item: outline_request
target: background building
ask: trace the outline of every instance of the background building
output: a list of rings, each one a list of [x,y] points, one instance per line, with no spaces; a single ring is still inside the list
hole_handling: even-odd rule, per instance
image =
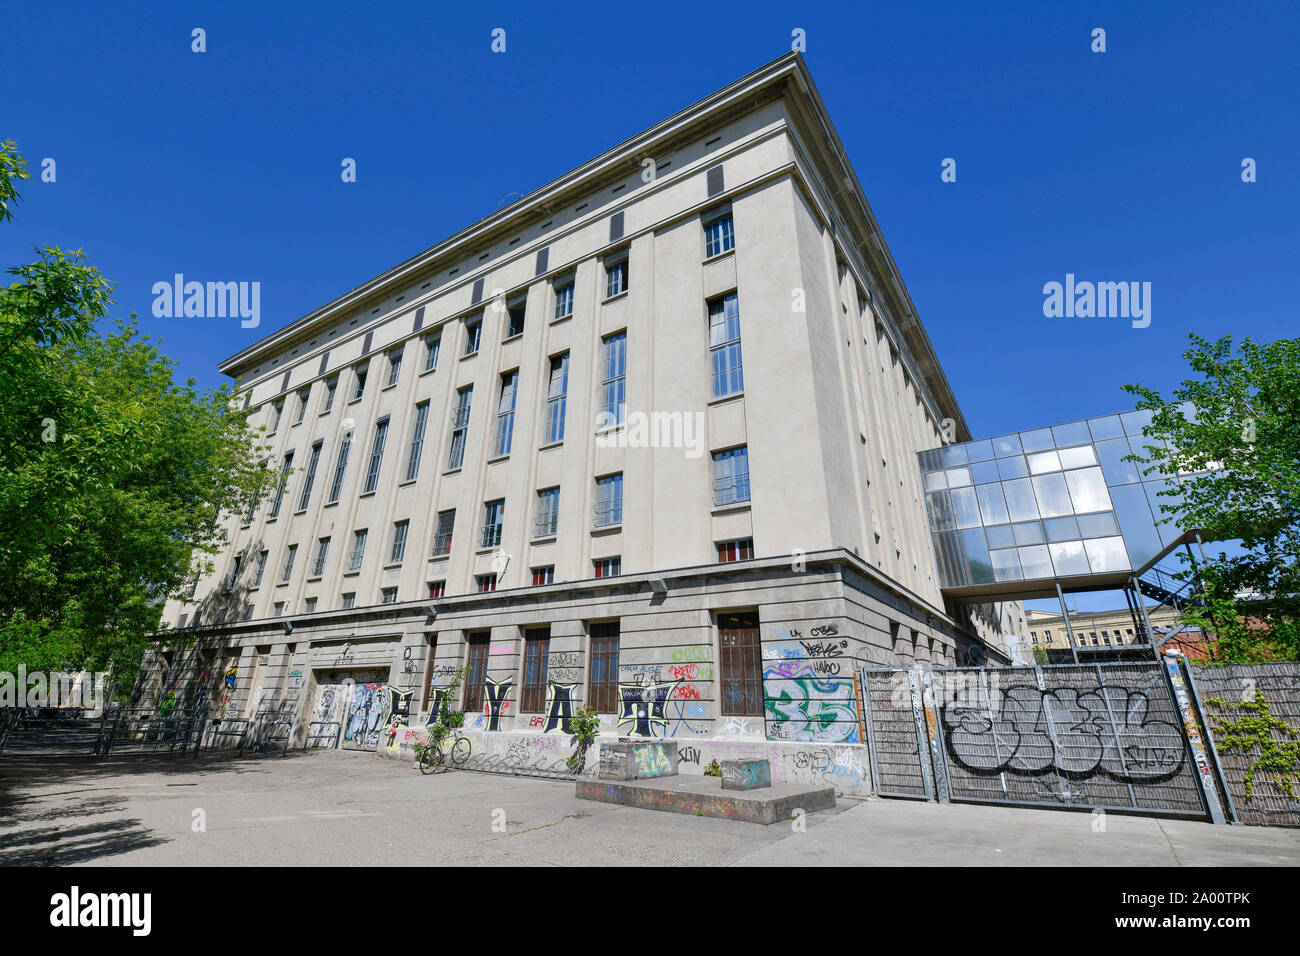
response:
[[[608,734],[699,740],[697,759],[723,754],[728,742],[772,755],[777,779],[813,744],[862,744],[853,665],[1006,660],[1004,632],[1026,632],[1019,605],[945,595],[931,545],[916,454],[970,433],[802,59],[795,53],[773,62],[222,362],[254,424],[265,425],[271,488],[260,507],[229,518],[232,546],[185,600],[167,604],[165,626],[198,639],[193,648],[157,647],[144,671],[142,695],[207,693],[222,716],[283,716],[299,737],[337,727],[342,746],[375,748],[395,711],[417,724],[459,667],[469,671],[457,693],[485,747],[553,748],[573,708],[594,705]]]

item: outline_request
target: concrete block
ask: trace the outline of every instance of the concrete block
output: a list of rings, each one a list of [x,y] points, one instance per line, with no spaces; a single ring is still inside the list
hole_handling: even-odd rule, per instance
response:
[[[653,741],[641,742],[621,741],[617,743],[600,743],[599,778],[613,780],[634,780],[677,775],[679,760],[676,741]]]
[[[836,804],[834,787],[812,788],[788,784],[777,784],[759,793],[723,792],[714,778],[691,775],[660,779],[611,781],[607,780],[578,780],[575,793],[578,798],[632,807],[695,815],[716,817],[768,825],[790,819],[795,810],[807,813],[834,808]]]
[[[770,763],[767,759],[757,759],[755,760],[726,760],[721,762],[722,790],[751,790],[772,787]]]

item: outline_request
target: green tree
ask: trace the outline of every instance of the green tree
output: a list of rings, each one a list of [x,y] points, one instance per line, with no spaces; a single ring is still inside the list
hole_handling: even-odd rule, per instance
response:
[[[106,335],[96,334],[96,322],[109,314],[111,285],[76,252],[38,245],[36,262],[7,269],[18,281],[0,290],[0,670],[113,669],[120,687],[130,687],[148,634],[158,627],[163,602],[226,541],[219,513],[249,506],[262,471],[254,461],[252,435],[225,388],[199,392],[192,380],[176,385],[173,363],[137,332],[133,318]],[[30,176],[13,142],[0,143],[0,220],[11,220],[18,182]]]
[[[1154,418],[1145,433],[1152,440],[1141,460],[1148,475],[1157,474],[1171,482],[1162,511],[1182,528],[1199,529],[1208,541],[1240,541],[1240,553],[1218,552],[1201,569],[1205,608],[1190,611],[1185,617],[1215,633],[1214,655],[1221,660],[1297,659],[1300,646],[1300,427],[1300,338],[1258,344],[1247,337],[1234,349],[1231,335],[1213,342],[1193,334],[1185,357],[1198,377],[1183,381],[1168,402],[1156,391],[1139,385],[1124,386]]]

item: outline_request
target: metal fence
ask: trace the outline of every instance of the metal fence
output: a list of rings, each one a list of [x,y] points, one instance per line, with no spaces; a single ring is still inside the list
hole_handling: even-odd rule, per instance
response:
[[[869,718],[873,780],[880,794],[1034,806],[1126,810],[1157,814],[1213,816],[1173,686],[1159,663],[1153,662],[1028,667],[863,669],[864,702]],[[906,722],[909,710],[913,718],[910,736]]]
[[[1191,683],[1201,709],[1220,773],[1221,787],[1226,796],[1229,815],[1246,824],[1300,826],[1300,663],[1236,664],[1212,667],[1193,665],[1190,669]]]

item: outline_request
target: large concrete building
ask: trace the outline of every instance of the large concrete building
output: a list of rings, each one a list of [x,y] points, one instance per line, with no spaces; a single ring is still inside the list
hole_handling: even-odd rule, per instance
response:
[[[251,513],[228,516],[232,546],[186,600],[170,602],[139,693],[189,701],[202,686],[222,716],[282,715],[302,735],[349,747],[401,746],[385,734],[396,710],[417,728],[456,669],[469,668],[457,693],[482,752],[509,751],[523,764],[567,744],[565,715],[590,703],[608,735],[677,737],[702,759],[752,753],[772,756],[774,776],[807,777],[810,747],[848,747],[812,761],[850,790],[868,786],[854,750],[864,741],[852,665],[1006,660],[1005,632],[1027,633],[1018,604],[956,603],[942,594],[916,455],[971,435],[803,59],[793,53],[767,65],[232,356],[221,364],[254,424],[264,425],[277,485]]]

